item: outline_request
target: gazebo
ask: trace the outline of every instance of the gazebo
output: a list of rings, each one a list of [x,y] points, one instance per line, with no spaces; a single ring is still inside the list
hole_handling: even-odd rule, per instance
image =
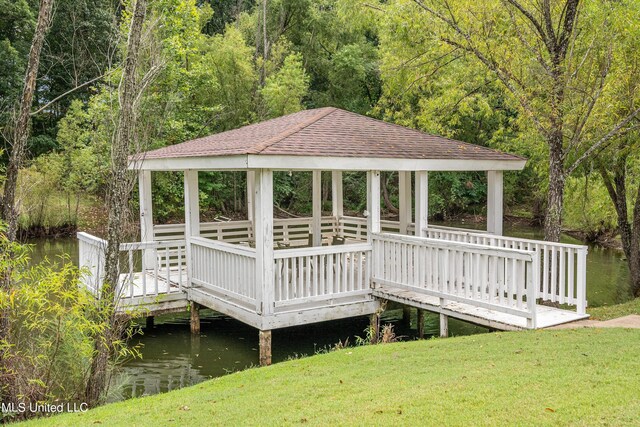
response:
[[[395,125],[336,108],[322,108],[303,111],[228,131],[143,153],[131,159],[130,168],[139,174],[141,242],[126,244],[120,249],[128,253],[129,271],[123,273],[120,296],[123,309],[145,305],[153,312],[182,308],[191,303],[193,323],[197,323],[197,306],[206,306],[260,329],[260,363],[270,363],[270,330],[284,327],[376,313],[382,298],[440,313],[445,335],[447,315],[501,329],[522,329],[548,326],[585,317],[585,271],[586,247],[503,237],[503,171],[523,169],[525,158]],[[433,226],[428,221],[428,173],[435,171],[487,171],[487,231],[476,231]],[[200,221],[198,171],[245,171],[247,175],[247,220],[204,223]],[[312,171],[312,217],[279,219],[273,216],[273,171]],[[177,170],[184,173],[185,224],[173,225],[154,224],[151,199],[151,174]],[[366,171],[367,206],[361,217],[343,215],[342,178],[343,171]],[[380,220],[380,171],[399,171],[399,221]],[[100,273],[99,239],[80,232],[82,262],[93,269],[93,279],[86,284],[99,293]],[[322,216],[321,172],[332,172],[332,215]],[[543,301],[576,306],[576,312],[537,304]]]

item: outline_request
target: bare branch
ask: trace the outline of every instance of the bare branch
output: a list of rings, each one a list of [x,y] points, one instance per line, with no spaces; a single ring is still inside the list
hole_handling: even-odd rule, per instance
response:
[[[638,108],[620,122],[598,141],[586,150],[579,158],[575,160],[571,166],[566,169],[565,174],[567,176],[571,174],[581,163],[590,157],[590,155],[598,150],[605,148],[607,144],[611,141],[613,137],[617,136],[622,133],[631,130],[629,129],[624,129],[632,120],[640,114],[640,108]]]

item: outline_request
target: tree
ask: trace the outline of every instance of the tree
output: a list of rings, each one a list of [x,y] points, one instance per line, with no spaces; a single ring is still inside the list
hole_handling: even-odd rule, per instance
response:
[[[393,12],[393,24],[400,34],[410,33],[423,49],[415,58],[406,58],[410,61],[423,61],[432,64],[433,73],[437,73],[452,61],[464,58],[490,73],[503,87],[537,138],[544,141],[548,155],[548,185],[545,216],[545,239],[555,241],[559,240],[561,230],[563,193],[566,178],[586,160],[611,143],[612,138],[626,131],[631,121],[640,111],[636,109],[606,129],[599,128],[602,123],[598,118],[606,107],[602,100],[607,92],[612,60],[610,53],[615,43],[619,43],[620,35],[612,31],[609,24],[627,6],[626,2],[591,3],[583,5],[577,0],[568,0],[559,2],[503,0],[414,0],[419,12],[403,3],[388,6]]]
[[[10,240],[15,239],[17,230],[17,213],[15,205],[15,195],[19,170],[24,160],[29,130],[30,115],[34,97],[41,53],[45,37],[50,25],[54,0],[41,0],[35,32],[31,46],[20,104],[15,114],[15,118],[10,129],[12,134],[10,142],[12,148],[6,174],[2,204],[2,216],[8,223],[7,235]]]
[[[137,101],[140,95],[141,83],[139,76],[139,59],[142,35],[147,6],[146,0],[135,0],[129,29],[125,56],[119,90],[119,108],[116,127],[111,150],[111,166],[107,197],[108,224],[107,229],[107,246],[105,252],[104,282],[101,292],[99,304],[103,306],[106,317],[106,325],[96,337],[95,348],[90,371],[90,377],[86,391],[87,404],[94,405],[99,402],[106,387],[108,364],[112,349],[110,344],[122,333],[116,313],[116,292],[119,281],[119,263],[120,245],[122,241],[128,202],[131,189],[128,174],[128,157],[134,144]]]

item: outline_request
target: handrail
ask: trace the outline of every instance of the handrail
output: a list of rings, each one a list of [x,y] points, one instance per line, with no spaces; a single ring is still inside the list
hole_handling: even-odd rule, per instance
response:
[[[484,245],[452,241],[444,241],[440,239],[384,233],[378,233],[374,235],[380,240],[395,242],[399,241],[433,247],[441,249],[451,249],[456,248],[464,252],[475,253],[479,253],[485,255],[508,256],[518,260],[528,261],[532,261],[535,251],[520,250],[505,248],[497,248]]]
[[[372,245],[367,243],[359,243],[355,244],[351,244],[328,246],[323,246],[302,248],[284,249],[274,251],[274,259],[281,259],[295,257],[320,255],[337,254],[348,253],[358,251],[368,251],[372,249]]]
[[[251,257],[256,258],[256,249],[250,247],[246,247],[215,240],[213,240],[201,237],[191,237],[189,241],[193,244],[216,250],[230,253],[243,256]]]

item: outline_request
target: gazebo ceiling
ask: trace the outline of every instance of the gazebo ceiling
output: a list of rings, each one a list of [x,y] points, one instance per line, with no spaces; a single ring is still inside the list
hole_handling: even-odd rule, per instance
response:
[[[463,170],[518,170],[524,167],[525,159],[488,148],[437,136],[332,107],[301,111],[259,123],[161,148],[137,155],[132,163],[131,169],[234,169],[257,168],[288,169],[332,169]]]

